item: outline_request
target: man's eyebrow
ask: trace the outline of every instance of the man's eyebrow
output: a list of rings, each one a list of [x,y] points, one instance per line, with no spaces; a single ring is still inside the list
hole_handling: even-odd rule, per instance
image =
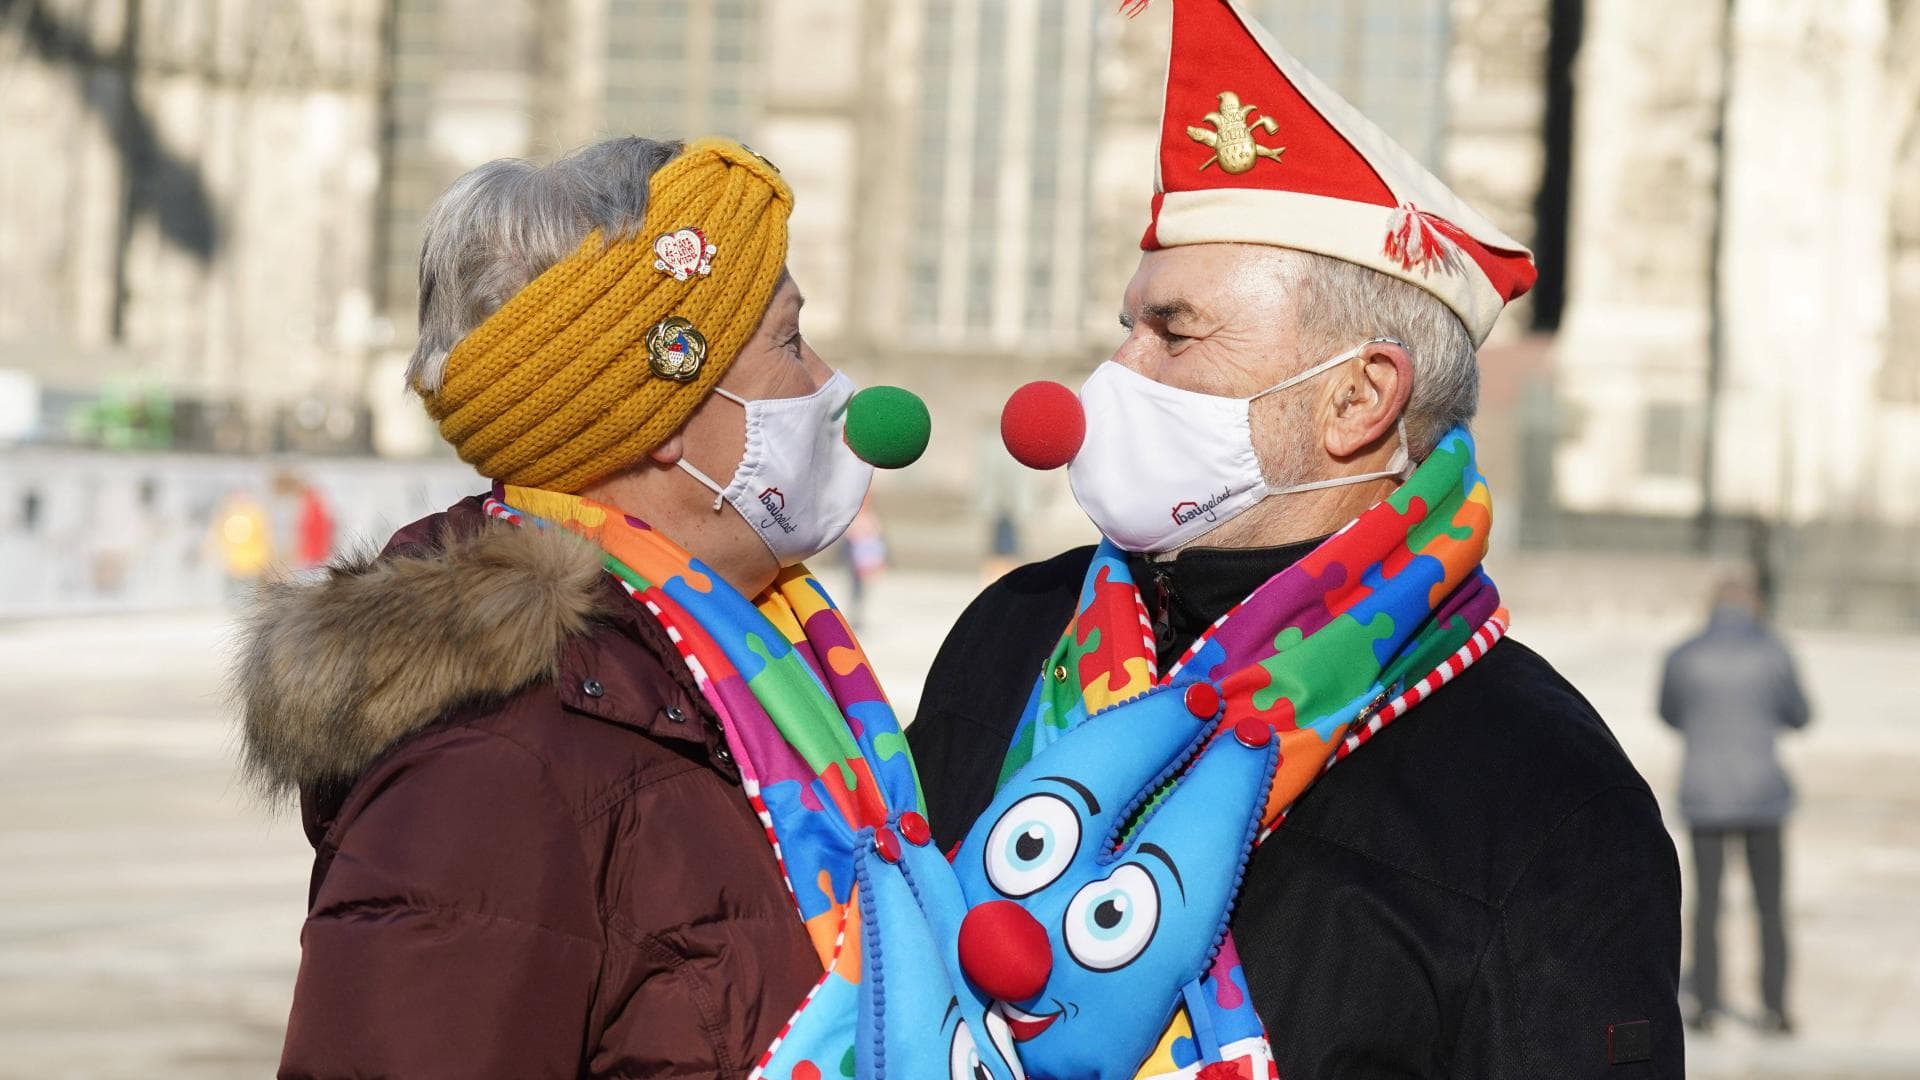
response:
[[[950,997],[949,1003],[942,1019],[942,1028],[957,1007],[957,997]]]
[[[1069,778],[1060,776],[1045,776],[1037,778],[1040,780],[1056,782],[1071,789],[1083,798],[1091,815],[1097,815],[1101,812],[1099,802],[1089,788],[1082,784]]]
[[[1191,302],[1183,298],[1144,305],[1140,310],[1140,315],[1165,323],[1181,317],[1193,317],[1199,315],[1199,309]]]
[[[1148,842],[1142,844],[1139,849],[1140,853],[1144,855],[1152,855],[1158,858],[1165,864],[1172,875],[1181,894],[1183,901],[1185,900],[1184,885],[1177,867],[1169,854],[1157,844]]]

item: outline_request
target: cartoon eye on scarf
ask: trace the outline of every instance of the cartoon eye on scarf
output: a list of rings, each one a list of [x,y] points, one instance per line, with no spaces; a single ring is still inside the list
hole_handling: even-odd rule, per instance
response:
[[[1041,793],[1022,799],[997,818],[989,835],[984,864],[990,882],[1003,896],[1018,899],[1046,887],[1059,877],[1077,853],[1081,835],[1079,815],[1063,797]],[[1074,782],[1061,778],[1056,782],[1069,786]]]
[[[948,1014],[950,1025],[943,1025],[942,1031],[948,1049],[947,1080],[993,1080],[997,1075],[995,1067],[1011,1071],[1014,1076],[1022,1077],[1018,1059],[1014,1052],[1012,1036],[1004,1023],[985,1023],[993,1039],[993,1045],[983,1053],[973,1033],[973,1029],[960,1014],[959,998],[950,999]],[[897,1075],[912,1076],[916,1074],[902,1072]]]
[[[1207,682],[1159,688],[1094,715],[1060,737],[1011,778],[962,844],[953,866],[970,907],[960,927],[959,961],[966,981],[992,1001],[989,1015],[1005,1021],[1020,1059],[1033,1074],[1055,1078],[1130,1077],[1154,1049],[1188,984],[1201,977],[1222,941],[1230,908],[1274,770],[1277,744],[1262,721],[1224,729],[1219,693]]]
[[[1136,863],[1124,863],[1103,880],[1087,883],[1072,895],[1061,930],[1062,943],[1069,957],[1090,970],[1109,971],[1123,967],[1138,955],[1152,939],[1159,922],[1160,897],[1152,874]],[[1025,797],[999,817],[989,835],[984,867],[989,881],[1001,895],[1015,899],[1031,895],[1058,879],[1073,861],[1081,843],[1081,817],[1072,804],[1056,795],[1044,794]],[[1156,844],[1141,844],[1140,852],[1159,859],[1178,883],[1180,875],[1170,856]],[[1079,794],[1084,806],[1098,806],[1091,793],[1082,787]],[[1065,786],[1080,786],[1065,778],[1048,778]]]

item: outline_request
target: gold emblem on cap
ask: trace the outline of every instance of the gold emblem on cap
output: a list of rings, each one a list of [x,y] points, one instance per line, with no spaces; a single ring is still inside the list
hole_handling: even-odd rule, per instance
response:
[[[652,372],[658,377],[684,382],[694,379],[703,366],[707,351],[707,342],[691,321],[681,316],[666,316],[646,333],[645,344]]]
[[[1270,134],[1278,134],[1278,123],[1270,116],[1263,116],[1249,123],[1247,118],[1257,110],[1257,105],[1241,105],[1239,96],[1234,91],[1224,91],[1218,94],[1219,111],[1207,113],[1204,118],[1215,130],[1189,125],[1186,130],[1192,139],[1215,150],[1215,154],[1199,167],[1202,171],[1217,160],[1225,173],[1242,174],[1252,169],[1259,158],[1264,157],[1279,161],[1285,148],[1261,146],[1254,138],[1254,130],[1263,130]]]

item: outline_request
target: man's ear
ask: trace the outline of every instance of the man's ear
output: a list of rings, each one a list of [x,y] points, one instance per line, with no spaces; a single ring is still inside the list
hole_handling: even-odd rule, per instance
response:
[[[677,430],[648,454],[650,460],[663,467],[675,466],[683,457],[684,447],[682,432]]]
[[[1326,428],[1325,449],[1335,459],[1348,459],[1368,450],[1395,429],[1409,402],[1413,381],[1412,359],[1404,347],[1390,340],[1369,343],[1354,360],[1338,368],[1333,389],[1332,417]]]

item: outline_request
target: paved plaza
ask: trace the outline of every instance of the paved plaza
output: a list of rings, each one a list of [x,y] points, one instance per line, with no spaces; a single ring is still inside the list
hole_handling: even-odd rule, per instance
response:
[[[0,1078],[270,1076],[291,992],[310,853],[295,813],[264,809],[235,780],[235,737],[220,685],[231,632],[221,612],[0,623]],[[1920,783],[1920,639],[1792,633],[1817,711],[1813,729],[1787,743],[1787,762],[1799,781],[1804,806],[1788,834],[1794,947],[1793,1000],[1803,1030],[1795,1040],[1763,1040],[1736,1023],[1690,1047],[1692,1076],[1884,1078],[1920,1076]],[[1650,712],[1659,654],[1684,626],[1562,616],[1530,619],[1517,599],[1515,635],[1541,651],[1590,695],[1663,798],[1673,792],[1677,743]],[[977,587],[970,577],[894,574],[874,594],[862,635],[906,716],[941,632]],[[1728,986],[1734,1008],[1755,1011],[1753,929],[1740,875],[1734,874],[1726,941]]]

